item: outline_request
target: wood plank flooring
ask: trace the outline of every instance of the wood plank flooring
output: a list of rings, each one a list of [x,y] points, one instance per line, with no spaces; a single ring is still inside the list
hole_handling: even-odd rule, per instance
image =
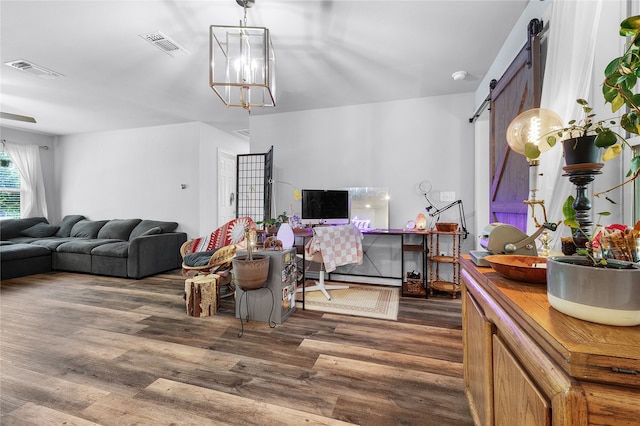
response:
[[[176,271],[140,280],[132,280],[68,273],[50,273],[2,281],[0,297],[0,424],[5,425],[324,425],[352,424],[369,425],[464,425],[473,424],[463,391],[461,312],[460,300],[401,298],[398,322],[298,310],[284,323],[272,329],[265,322],[245,322],[243,338],[237,338],[241,322],[236,318],[233,298],[224,299],[217,316],[206,318],[187,317],[183,298],[184,278]]]

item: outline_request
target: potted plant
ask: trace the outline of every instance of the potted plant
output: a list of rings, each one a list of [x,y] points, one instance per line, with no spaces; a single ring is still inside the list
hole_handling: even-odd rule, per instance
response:
[[[611,103],[612,112],[618,112],[623,106],[629,109],[620,117],[620,126],[630,133],[640,135],[640,93],[634,93],[640,73],[640,15],[627,18],[621,22],[619,32],[621,36],[630,38],[622,55],[612,60],[605,69],[605,79],[603,83],[603,95],[606,103]],[[640,173],[640,156],[634,156],[631,161],[630,169],[627,175],[627,180],[609,190],[593,195],[598,195],[608,192],[636,179]]]
[[[262,225],[267,235],[277,235],[280,225],[288,221],[288,217],[284,211],[281,215],[280,213],[276,218],[273,218],[263,221],[256,222],[257,225]]]
[[[609,325],[631,326],[640,324],[640,263],[626,262],[595,255],[596,241],[578,223],[573,197],[569,196],[563,207],[564,223],[574,230],[573,238],[580,256],[561,256],[549,258],[547,262],[547,293],[550,304],[560,312],[581,319]],[[626,106],[630,109],[620,117],[620,127],[633,134],[640,134],[640,95],[632,92],[640,75],[640,16],[635,16],[624,20],[621,24],[620,35],[632,37],[622,56],[616,58],[606,67],[603,91],[606,103],[611,103],[613,113]],[[563,136],[566,131],[571,136],[592,136],[590,145],[605,149],[601,160],[607,161],[618,156],[625,147],[630,147],[626,139],[610,128],[614,121],[593,121],[594,117],[587,102],[583,100],[577,100],[582,105],[585,116],[581,122],[570,122],[568,127],[558,132],[557,136]],[[612,188],[594,195],[604,194],[636,179],[640,169],[640,156],[633,156],[626,180]],[[634,228],[625,230],[640,237],[640,221]],[[578,234],[586,243],[582,246],[575,240]],[[552,139],[547,141],[550,145],[555,142],[555,135],[551,135]],[[604,211],[600,216],[609,215]]]
[[[582,233],[587,242],[584,248],[577,248],[577,256],[554,256],[547,259],[547,294],[550,304],[557,310],[567,315],[589,321],[608,325],[631,326],[640,325],[640,264],[608,258],[601,246],[602,241],[598,241],[602,232],[592,232],[595,237],[585,234],[575,218],[576,213],[572,206],[574,198],[570,196],[563,206],[564,224],[572,229],[576,233]],[[629,228],[622,230],[640,239],[640,220],[633,229]],[[599,216],[608,216],[609,212],[601,212]],[[596,225],[596,229],[605,229],[600,225]],[[629,241],[638,241],[633,238],[628,238]]]
[[[578,120],[573,119],[568,122],[566,127],[556,130],[552,134],[542,135],[546,140],[547,144],[552,147],[556,145],[559,138],[563,143],[566,164],[570,165],[582,163],[597,163],[601,161],[608,161],[618,156],[625,145],[631,148],[626,139],[612,129],[618,125],[614,119],[594,121],[596,115],[586,99],[577,99],[576,102],[581,106],[584,117]],[[541,152],[537,145],[528,141],[525,145],[525,156],[530,159],[537,159]],[[606,149],[600,157],[601,148]]]
[[[255,229],[245,228],[245,236],[247,255],[243,256],[236,256],[232,261],[233,273],[235,280],[235,284],[245,291],[254,290],[262,287],[266,284],[268,276],[270,260],[268,256],[252,254],[256,243],[256,236]]]

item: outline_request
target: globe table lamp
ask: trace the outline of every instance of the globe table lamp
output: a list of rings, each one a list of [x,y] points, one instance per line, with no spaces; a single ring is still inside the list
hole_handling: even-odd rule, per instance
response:
[[[563,122],[559,115],[553,111],[542,108],[534,108],[523,112],[514,118],[507,128],[506,136],[508,145],[513,151],[526,157],[529,164],[529,187],[530,195],[528,200],[524,200],[525,204],[531,206],[531,214],[537,228],[542,226],[537,220],[535,213],[535,205],[540,205],[543,213],[543,221],[547,222],[546,210],[544,204],[544,200],[536,200],[538,180],[539,155],[554,147],[547,142],[547,137],[563,129]],[[542,250],[543,255],[550,252],[550,238],[545,229],[542,241],[543,245]]]

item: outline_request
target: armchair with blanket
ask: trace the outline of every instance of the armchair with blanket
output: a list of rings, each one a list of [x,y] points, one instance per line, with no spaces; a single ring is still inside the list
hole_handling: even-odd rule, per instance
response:
[[[237,248],[245,248],[245,228],[255,229],[255,222],[249,217],[241,217],[228,222],[209,235],[186,241],[181,247],[180,252],[183,258],[182,267],[184,275],[195,274],[215,274],[221,277],[221,286],[230,286],[231,282],[230,272],[232,259],[235,257]],[[229,290],[228,295],[232,295],[234,291]]]

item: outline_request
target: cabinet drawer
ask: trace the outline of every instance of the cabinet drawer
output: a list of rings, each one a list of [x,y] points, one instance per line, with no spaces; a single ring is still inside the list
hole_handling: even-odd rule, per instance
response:
[[[463,362],[465,391],[469,402],[472,415],[476,424],[487,425],[493,425],[493,377],[492,366],[493,362],[492,347],[492,336],[495,332],[495,326],[485,317],[483,312],[469,292],[463,291],[463,319],[464,358]]]
[[[514,419],[518,419],[517,424],[522,426],[535,425],[545,426],[551,424],[551,411],[550,404],[544,397],[538,388],[502,341],[499,336],[493,335],[493,369],[495,426],[510,426],[514,424]]]

